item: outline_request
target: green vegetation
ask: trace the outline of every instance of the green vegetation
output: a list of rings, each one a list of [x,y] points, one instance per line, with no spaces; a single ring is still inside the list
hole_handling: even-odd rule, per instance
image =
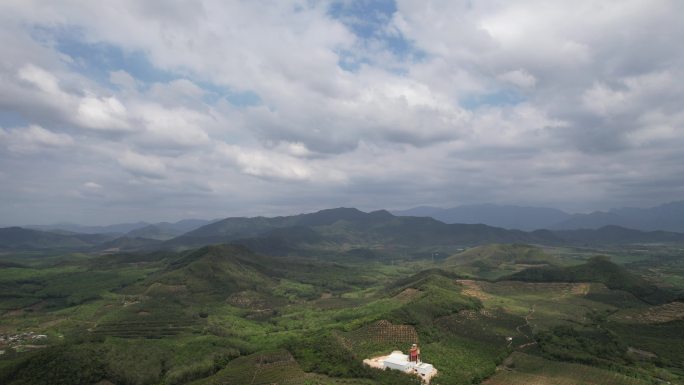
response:
[[[627,345],[619,339],[617,335],[609,330],[585,327],[580,329],[567,326],[557,326],[548,331],[540,332],[537,336],[539,346],[543,353],[558,360],[598,365],[606,361],[615,361],[621,364],[627,363]]]
[[[418,378],[393,371],[383,371],[363,366],[362,360],[420,343],[423,359],[440,370],[432,385],[470,384],[485,381],[490,384],[520,384],[535,378],[539,384],[590,383],[593,375],[603,384],[648,384],[659,379],[675,384],[683,382],[684,331],[678,302],[653,306],[638,298],[655,299],[654,293],[675,293],[675,287],[656,286],[647,267],[650,260],[656,269],[673,268],[675,263],[656,252],[629,251],[621,266],[602,258],[589,258],[591,250],[498,244],[470,249],[445,259],[416,259],[414,255],[387,259],[387,251],[356,251],[347,260],[259,255],[242,246],[210,246],[179,252],[122,253],[113,255],[51,254],[41,260],[39,254],[7,254],[0,270],[0,334],[13,337],[30,331],[48,336],[40,341],[25,337],[1,343],[0,384],[93,384],[104,380],[117,384],[327,384],[418,384]],[[498,277],[505,271],[512,273],[507,280],[473,280],[466,277]],[[318,224],[333,233],[345,224]],[[620,257],[619,248],[604,251]],[[576,371],[563,376],[563,370]]]
[[[601,282],[611,289],[626,291],[647,302],[656,304],[669,302],[676,298],[675,294],[662,289],[616,264],[610,262],[609,258],[602,256],[597,256],[592,258],[584,264],[570,267],[551,267],[531,268],[501,279],[528,281],[533,282]]]
[[[548,254],[540,248],[535,246],[523,244],[492,244],[474,247],[449,257],[445,260],[444,265],[458,270],[462,272],[467,272],[475,276],[487,279],[494,279],[502,276],[511,274],[532,266],[536,267],[554,265],[562,263],[557,257]]]
[[[611,371],[580,364],[552,361],[536,356],[515,351],[505,362],[504,368],[485,381],[485,385],[527,385],[531,384],[540,385],[590,385],[594,384],[609,385],[648,385],[650,381],[629,376]]]

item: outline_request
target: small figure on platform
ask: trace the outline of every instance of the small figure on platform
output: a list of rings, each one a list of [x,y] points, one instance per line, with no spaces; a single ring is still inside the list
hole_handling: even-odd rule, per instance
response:
[[[413,344],[409,351],[409,361],[412,362],[416,362],[416,363],[420,362],[420,350],[417,344]]]

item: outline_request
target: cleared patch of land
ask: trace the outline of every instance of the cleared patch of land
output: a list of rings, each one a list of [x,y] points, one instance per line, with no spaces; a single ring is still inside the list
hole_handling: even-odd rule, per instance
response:
[[[393,324],[386,320],[381,320],[347,333],[338,333],[341,344],[353,352],[364,353],[376,353],[381,351],[398,350],[405,349],[415,343],[419,342],[418,334],[414,326],[408,325],[401,325]]]
[[[617,313],[614,317],[614,319],[631,323],[663,323],[678,320],[684,320],[684,302],[674,302],[643,309],[639,309],[635,310],[631,309]]]

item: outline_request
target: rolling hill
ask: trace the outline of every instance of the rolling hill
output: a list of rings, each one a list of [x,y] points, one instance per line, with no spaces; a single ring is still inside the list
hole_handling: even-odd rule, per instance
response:
[[[330,250],[347,251],[360,248],[376,250],[409,249],[428,249],[469,247],[493,243],[518,243],[556,245],[567,244],[579,245],[604,243],[611,244],[662,242],[684,242],[684,234],[664,232],[644,232],[611,226],[595,230],[570,230],[560,231],[538,230],[531,232],[511,230],[479,224],[447,224],[429,217],[395,216],[384,210],[367,213],[351,208],[337,208],[306,214],[284,217],[228,218],[197,229],[163,243],[166,248],[190,248],[208,244],[225,243],[239,243],[264,253],[286,254],[291,252],[307,250]]]
[[[557,267],[551,266],[530,268],[499,279],[503,280],[514,280],[532,282],[597,282],[605,284],[608,288],[626,291],[646,302],[656,304],[666,303],[676,299],[676,295],[665,291],[629,271],[623,267],[611,262],[608,257],[598,256],[592,258],[583,264],[569,267]]]
[[[197,295],[217,295],[224,299],[228,295],[243,290],[263,291],[274,283],[273,278],[274,274],[268,266],[272,263],[269,258],[255,254],[246,248],[240,246],[226,245],[218,245],[216,246],[206,246],[183,254],[164,269],[147,280],[144,285],[148,287],[148,292],[171,292],[175,295],[182,293]]]
[[[451,256],[444,261],[445,265],[469,265],[475,263],[496,266],[503,264],[552,264],[558,262],[556,258],[547,254],[541,249],[532,245],[520,244],[490,244],[472,248]]]
[[[168,240],[208,224],[213,221],[190,219],[186,219],[174,223],[162,222],[148,225],[144,227],[134,229],[126,233],[125,236],[131,238],[142,238],[160,240]]]
[[[59,233],[25,229],[16,227],[0,229],[0,247],[7,249],[26,250],[53,248],[80,250],[140,250],[163,249],[181,250],[201,247],[206,245],[233,243],[245,245],[260,253],[275,255],[298,254],[302,255],[351,253],[357,255],[408,253],[415,256],[437,250],[452,252],[459,248],[495,243],[514,243],[556,245],[581,245],[647,243],[684,243],[684,234],[661,231],[646,232],[615,226],[607,226],[597,229],[567,230],[537,230],[530,232],[512,230],[480,224],[447,224],[429,217],[396,216],[383,209],[367,213],[353,208],[337,208],[292,216],[247,218],[243,217],[233,217],[210,223],[173,238],[165,240],[181,227],[172,224],[147,226],[114,240],[111,234],[93,234]],[[199,223],[193,222],[190,228]]]
[[[319,211],[315,213],[284,217],[230,218],[207,225],[163,243],[167,246],[188,248],[206,244],[235,242],[249,244],[258,248],[260,243],[283,245],[290,249],[320,247],[326,248],[335,247],[346,249],[357,247],[408,247],[465,246],[494,242],[510,243],[517,242],[549,242],[544,234],[527,233],[522,231],[510,230],[483,225],[447,224],[431,218],[419,217],[397,217],[384,210],[367,213],[351,208],[340,208]]]

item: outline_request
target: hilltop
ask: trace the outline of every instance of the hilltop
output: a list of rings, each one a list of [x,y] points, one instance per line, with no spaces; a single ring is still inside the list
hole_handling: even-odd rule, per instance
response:
[[[203,247],[183,254],[178,258],[170,262],[167,267],[147,279],[142,285],[147,286],[146,292],[153,292],[160,293],[166,290],[173,290],[176,296],[183,295],[197,299],[200,295],[215,296],[225,299],[228,295],[243,290],[251,290],[264,291],[274,285],[273,278],[275,274],[269,266],[273,262],[269,258],[258,255],[243,247],[230,245],[216,245]]]
[[[536,246],[525,244],[490,244],[488,245],[478,246],[450,256],[444,260],[444,266],[453,269],[469,273],[482,278],[495,278],[525,269],[531,266],[545,266],[556,265],[561,262],[557,257],[547,254],[540,248]]]

